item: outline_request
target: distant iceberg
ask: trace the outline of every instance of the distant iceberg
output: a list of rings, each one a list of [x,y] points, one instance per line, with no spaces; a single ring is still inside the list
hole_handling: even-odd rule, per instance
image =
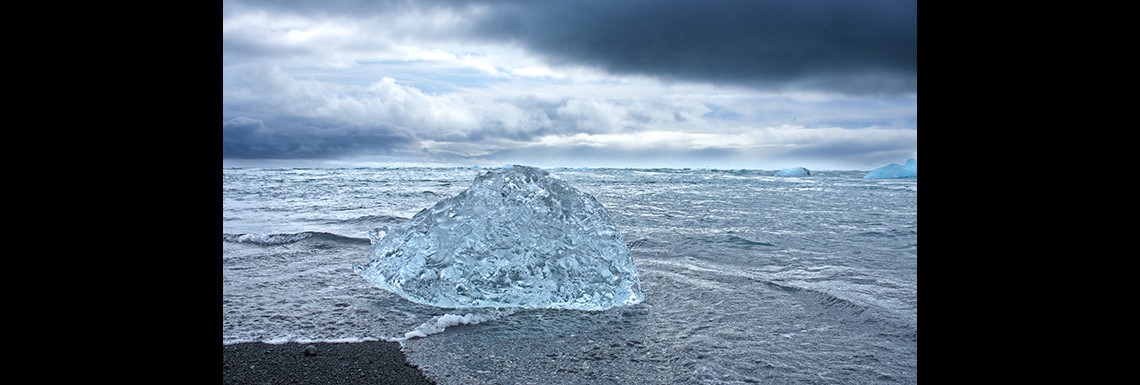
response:
[[[904,165],[900,165],[896,163],[892,163],[874,170],[865,175],[863,179],[881,179],[904,178],[917,178],[917,159],[908,159]]]
[[[383,226],[372,230],[369,235],[372,245],[370,263],[353,265],[353,270],[377,287],[394,292],[413,302],[445,308],[500,307],[515,308],[550,308],[596,310],[640,303],[644,300],[638,269],[631,258],[629,249],[606,209],[590,195],[579,191],[546,171],[526,166],[513,165],[479,175],[468,189],[419,212],[406,223]]]
[[[796,167],[792,168],[788,168],[780,170],[774,176],[793,177],[797,177],[810,176],[811,174],[809,170],[803,167]]]

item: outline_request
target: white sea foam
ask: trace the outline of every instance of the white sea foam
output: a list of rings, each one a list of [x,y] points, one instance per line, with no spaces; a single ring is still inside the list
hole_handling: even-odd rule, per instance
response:
[[[468,313],[464,315],[446,314],[434,317],[429,321],[422,324],[413,330],[405,333],[403,337],[391,338],[385,338],[386,341],[395,342],[401,342],[415,338],[421,338],[440,333],[449,327],[459,325],[472,325],[497,319],[515,312],[511,310],[488,313]]]

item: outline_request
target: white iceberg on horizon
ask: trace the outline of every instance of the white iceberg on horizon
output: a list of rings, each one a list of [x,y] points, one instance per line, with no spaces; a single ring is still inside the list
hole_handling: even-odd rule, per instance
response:
[[[907,160],[904,166],[896,163],[892,163],[873,170],[864,176],[864,179],[883,179],[906,178],[917,178],[917,160],[912,158]]]
[[[809,170],[803,167],[795,167],[779,170],[774,176],[793,177],[799,177],[810,176],[811,174]]]

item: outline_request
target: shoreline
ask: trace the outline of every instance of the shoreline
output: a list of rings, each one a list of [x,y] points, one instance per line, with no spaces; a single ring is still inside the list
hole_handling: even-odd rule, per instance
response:
[[[339,384],[344,385],[367,384],[391,384],[410,385],[435,384],[419,368],[408,363],[398,343],[383,341],[363,341],[359,342],[323,342],[305,343],[289,342],[278,344],[259,342],[247,342],[223,345],[223,361],[222,384]]]

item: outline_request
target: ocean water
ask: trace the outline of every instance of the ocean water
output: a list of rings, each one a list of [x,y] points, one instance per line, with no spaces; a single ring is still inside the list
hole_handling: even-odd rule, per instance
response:
[[[414,303],[370,285],[352,271],[352,264],[370,260],[369,228],[404,221],[438,201],[462,192],[482,170],[465,168],[222,169],[223,343],[390,340],[400,342],[408,359],[440,384],[789,384],[908,384],[917,382],[917,179],[862,179],[867,171],[816,171],[806,177],[775,177],[776,170],[588,169],[547,169],[577,189],[594,196],[612,215],[639,269],[645,300],[640,304],[600,311],[531,309],[515,310],[438,308]]]

